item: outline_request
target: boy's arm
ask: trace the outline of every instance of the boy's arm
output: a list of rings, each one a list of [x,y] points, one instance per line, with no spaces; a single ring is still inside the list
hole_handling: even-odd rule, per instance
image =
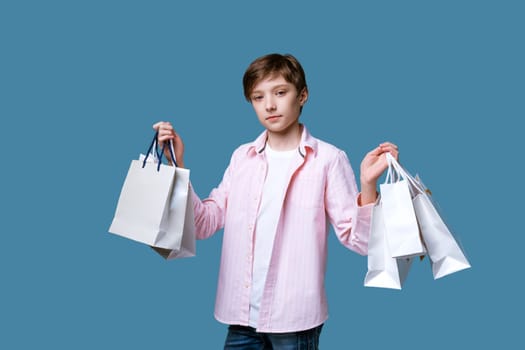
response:
[[[377,184],[376,182],[372,183],[365,183],[361,182],[361,191],[358,197],[358,203],[359,207],[371,204],[376,202],[378,196],[377,189]]]
[[[214,188],[206,199],[201,200],[194,190],[192,185],[190,183],[190,194],[193,200],[194,217],[197,239],[205,239],[210,237],[216,232],[224,227],[227,202],[228,195],[229,195],[231,173],[230,166],[227,169],[221,182],[218,187]]]
[[[325,207],[328,218],[340,242],[346,247],[362,255],[367,255],[370,220],[372,205],[359,205],[361,195],[358,190],[354,173],[347,157],[343,151],[340,152],[328,170],[326,183],[325,202]]]

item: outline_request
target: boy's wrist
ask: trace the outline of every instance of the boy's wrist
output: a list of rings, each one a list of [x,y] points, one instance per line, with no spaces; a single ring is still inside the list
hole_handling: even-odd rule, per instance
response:
[[[360,205],[365,205],[370,204],[375,202],[377,198],[377,193],[376,186],[377,188],[375,181],[373,184],[369,183],[363,183],[362,181],[361,186]]]

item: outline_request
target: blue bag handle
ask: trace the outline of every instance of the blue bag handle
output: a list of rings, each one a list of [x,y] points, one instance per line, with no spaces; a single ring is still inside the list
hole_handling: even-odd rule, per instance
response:
[[[146,164],[147,159],[152,152],[153,148],[155,148],[155,152],[158,158],[157,171],[160,171],[160,166],[162,163],[162,157],[164,154],[165,148],[168,143],[164,142],[161,152],[159,154],[158,143],[158,130],[155,134],[153,139],[144,158],[142,166],[142,168],[144,168]],[[173,147],[171,140],[169,142],[169,147],[170,155],[175,166],[176,167],[178,166],[175,159]]]
[[[162,157],[164,154],[165,149],[168,144],[168,147],[172,161],[175,167],[178,167],[174,153],[173,144],[171,140],[168,141],[170,142],[164,142],[163,145],[160,155],[157,150],[157,155],[159,160],[158,167],[159,170]]]

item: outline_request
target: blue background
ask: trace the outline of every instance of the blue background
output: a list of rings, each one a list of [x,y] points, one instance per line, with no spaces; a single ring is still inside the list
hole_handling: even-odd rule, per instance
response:
[[[323,348],[413,349],[504,348],[521,343],[523,304],[523,191],[521,183],[524,104],[524,7],[520,1],[325,1],[308,4],[304,1],[1,1],[0,5],[0,99],[2,162],[1,228],[0,349],[50,348],[55,349],[220,349],[227,329],[212,318],[222,233],[199,243],[197,258],[166,262],[145,246],[107,233],[130,160],[144,152],[152,135],[151,125],[158,120],[171,120],[186,141],[186,162],[198,194],[204,197],[217,185],[235,147],[256,137],[262,130],[249,104],[243,100],[241,80],[245,68],[256,57],[271,52],[292,53],[303,63],[311,93],[301,118],[314,135],[345,149],[357,174],[362,156],[380,142],[388,139],[400,145],[402,162],[409,171],[421,174],[466,251],[473,268],[435,281],[427,259],[414,265],[402,292],[363,287],[367,259],[344,249],[331,234],[327,280],[330,314],[321,338]]]

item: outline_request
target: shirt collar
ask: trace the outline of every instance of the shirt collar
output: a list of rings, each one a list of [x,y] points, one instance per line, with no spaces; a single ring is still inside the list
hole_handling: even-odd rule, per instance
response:
[[[318,148],[317,140],[310,134],[305,126],[301,123],[302,130],[300,143],[298,149],[300,155],[304,158],[307,153],[307,149],[309,149],[313,152],[314,156],[317,154],[317,146]],[[248,153],[256,154],[260,154],[265,150],[268,134],[267,130],[266,130],[258,136],[252,143],[248,149]]]

